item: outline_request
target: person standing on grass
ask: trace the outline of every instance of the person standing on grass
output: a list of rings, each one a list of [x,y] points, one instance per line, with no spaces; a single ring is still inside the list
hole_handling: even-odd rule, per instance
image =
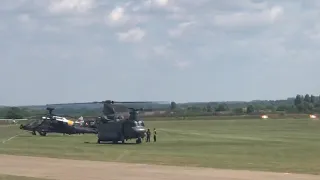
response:
[[[157,136],[156,128],[154,128],[154,132],[153,137],[155,143],[157,139],[156,135]]]
[[[147,134],[146,138],[146,142],[150,142],[150,140],[151,134],[150,129],[148,129],[146,134]]]

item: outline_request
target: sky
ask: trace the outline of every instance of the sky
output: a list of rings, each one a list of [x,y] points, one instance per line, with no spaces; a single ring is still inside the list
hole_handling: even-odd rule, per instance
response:
[[[305,93],[320,95],[320,81],[317,79],[320,65],[320,0],[167,0],[0,0],[0,105],[23,105],[96,101],[108,99],[122,101],[173,101],[180,102],[203,101],[230,101],[266,99],[281,99]]]

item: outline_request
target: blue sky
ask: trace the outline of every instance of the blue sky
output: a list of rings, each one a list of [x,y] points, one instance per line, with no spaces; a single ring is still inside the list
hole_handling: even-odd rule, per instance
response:
[[[317,79],[320,65],[320,25],[320,0],[166,0],[23,0],[0,0],[0,80],[1,84],[0,105],[19,105],[91,101],[108,99],[117,100],[154,100],[183,102],[192,101],[215,101],[238,100],[271,99],[285,98],[300,93],[320,94],[320,81]]]

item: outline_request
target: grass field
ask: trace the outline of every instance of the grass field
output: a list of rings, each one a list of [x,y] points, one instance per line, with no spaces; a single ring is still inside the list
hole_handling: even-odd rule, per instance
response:
[[[58,134],[50,134],[46,137],[34,136],[28,133],[5,141],[21,132],[17,126],[0,126],[0,141],[5,143],[0,143],[0,154],[10,154],[55,157],[60,158],[83,159],[106,161],[113,161],[158,164],[190,166],[196,166],[220,168],[257,170],[281,172],[292,172],[299,173],[320,174],[320,121],[304,120],[216,120],[212,121],[206,120],[199,120],[195,121],[190,120],[186,121],[150,121],[145,124],[150,128],[157,128],[158,136],[158,142],[138,145],[132,144],[124,145],[120,144],[116,145],[110,144],[96,144],[97,138],[93,135],[81,135],[65,136]]]

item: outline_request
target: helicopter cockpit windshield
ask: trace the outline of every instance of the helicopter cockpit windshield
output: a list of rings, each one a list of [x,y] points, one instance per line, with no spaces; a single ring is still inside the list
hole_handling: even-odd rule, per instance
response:
[[[134,121],[136,127],[137,126],[144,126],[144,125],[143,121]]]

